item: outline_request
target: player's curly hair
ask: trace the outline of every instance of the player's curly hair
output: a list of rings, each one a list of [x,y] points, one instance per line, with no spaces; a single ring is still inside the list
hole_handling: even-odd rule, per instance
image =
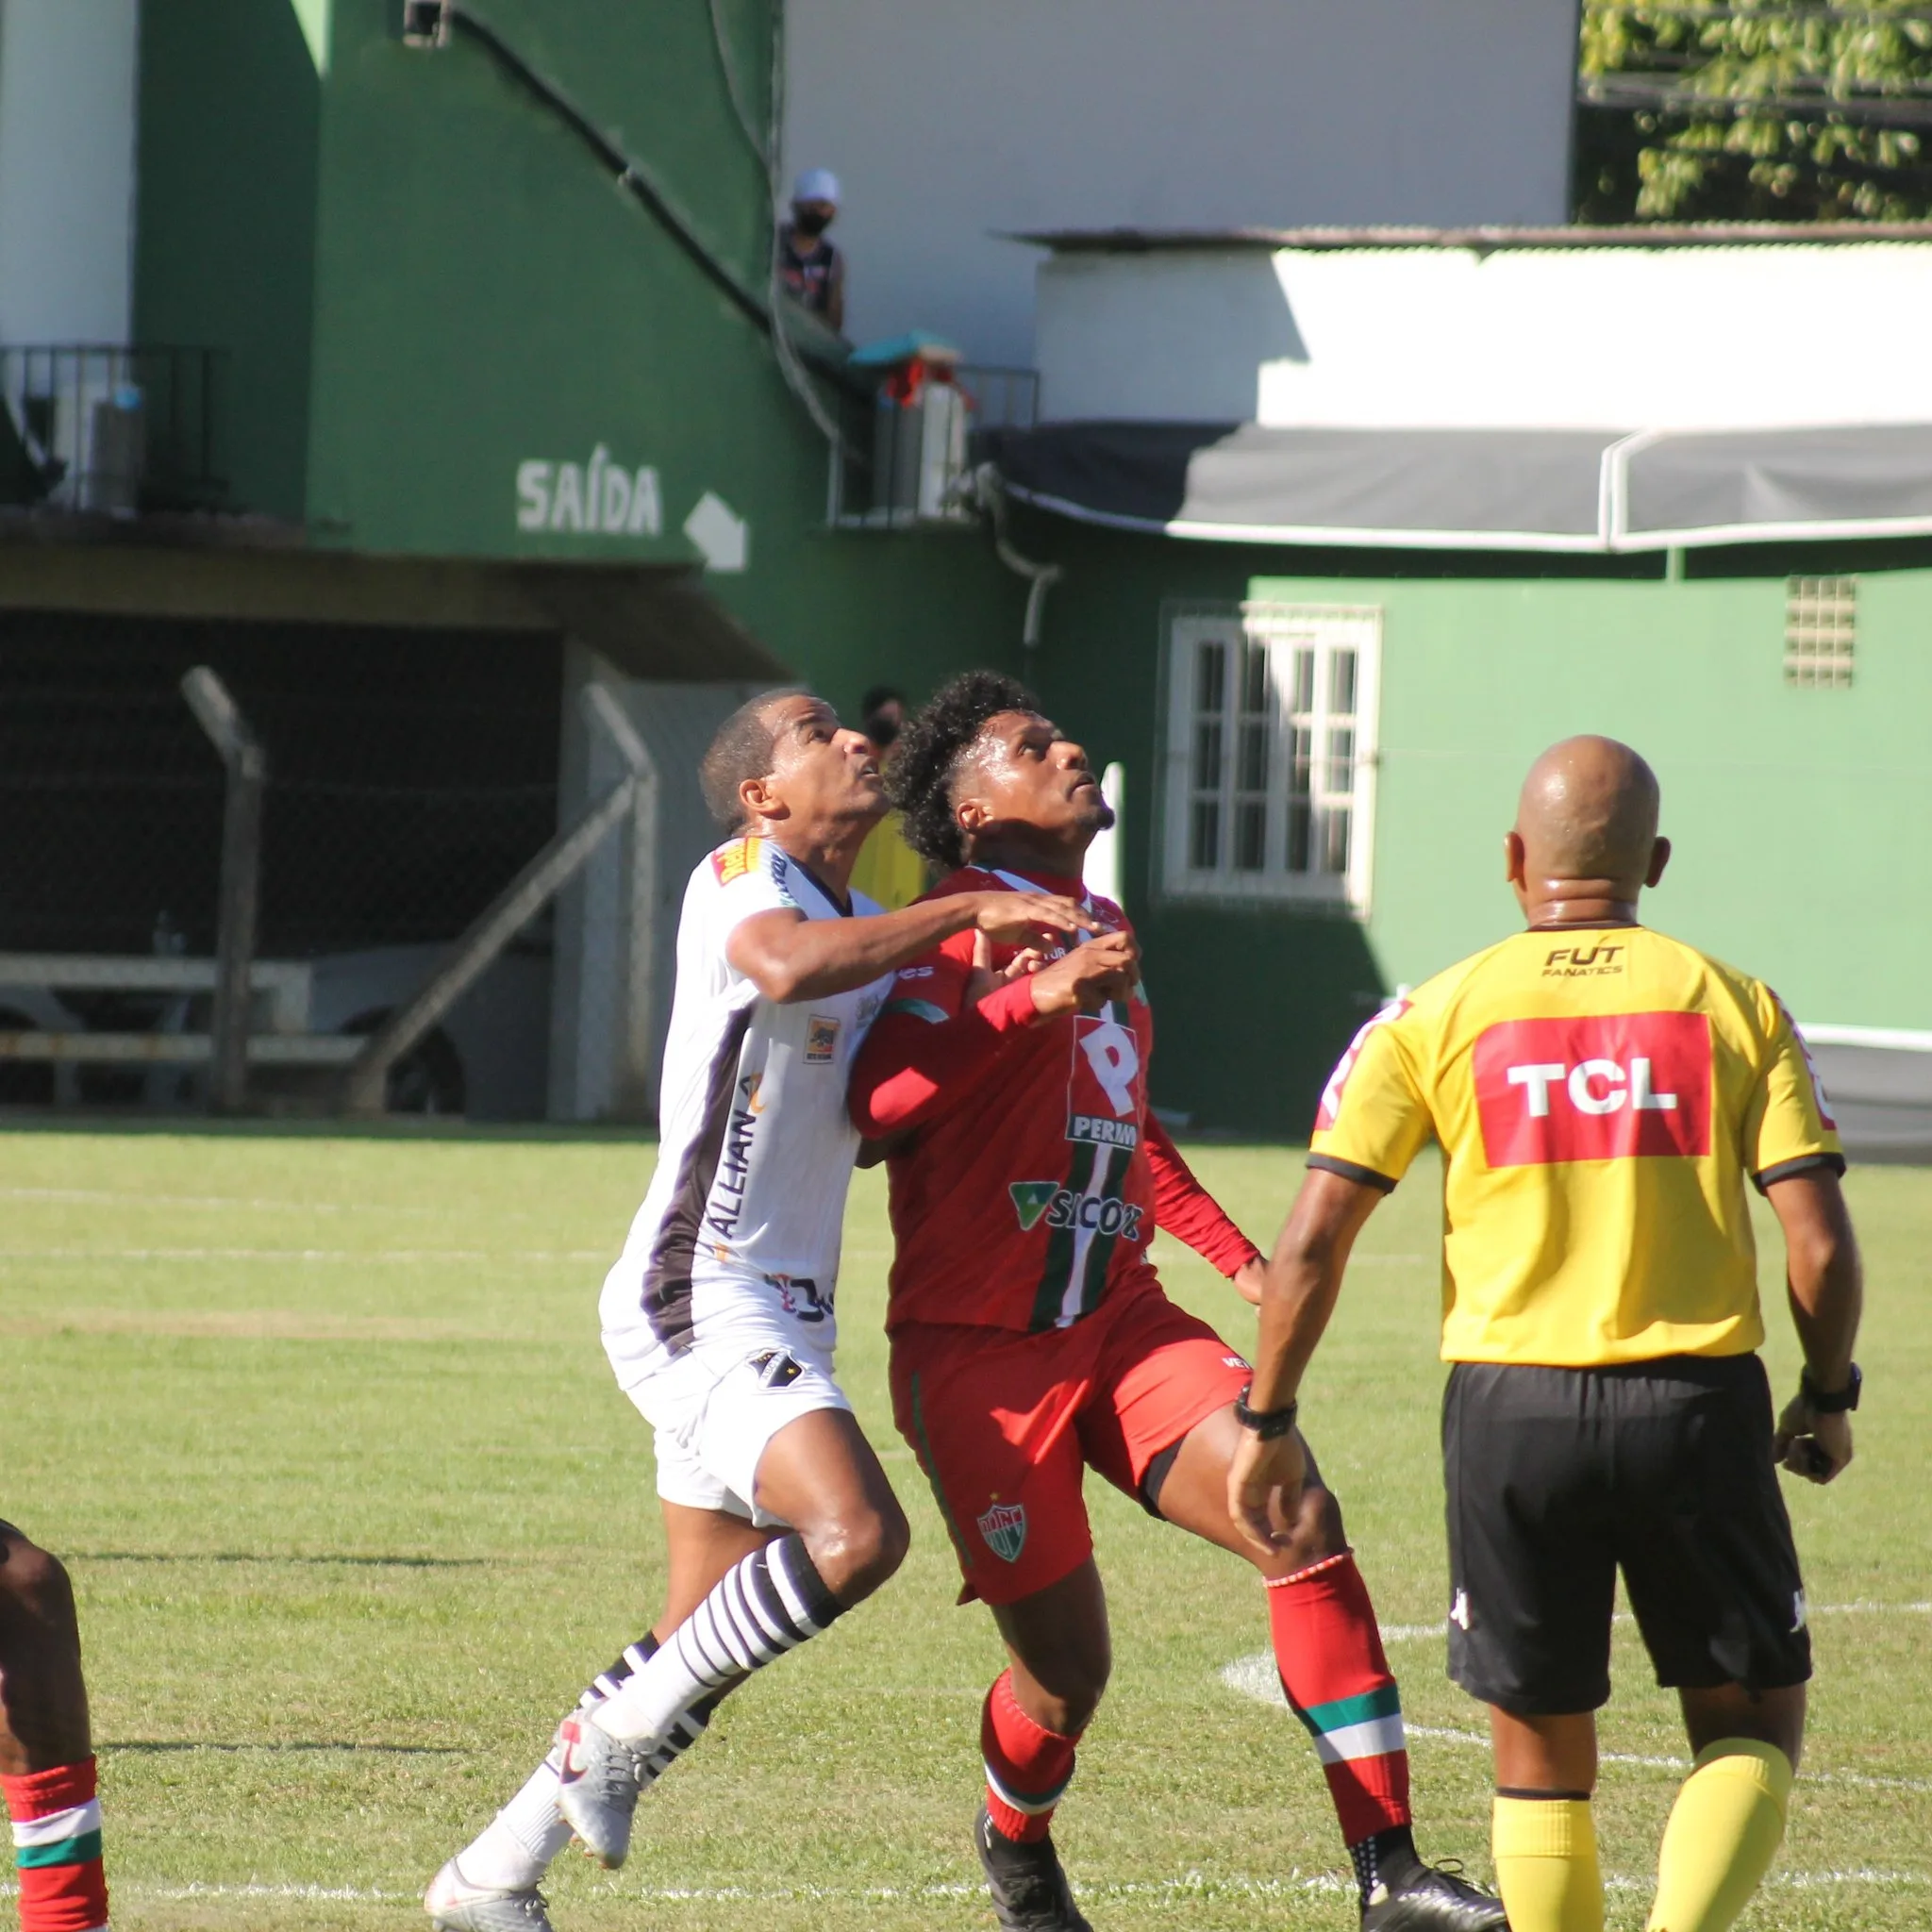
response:
[[[887,780],[891,797],[903,815],[905,838],[913,850],[937,868],[951,872],[965,863],[964,841],[953,815],[952,787],[959,766],[990,719],[1007,711],[1039,711],[1038,701],[1017,679],[981,669],[950,679],[906,725],[898,740]]]

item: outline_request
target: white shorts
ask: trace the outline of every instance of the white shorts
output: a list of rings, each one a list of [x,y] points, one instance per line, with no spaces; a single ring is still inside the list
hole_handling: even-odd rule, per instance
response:
[[[784,1520],[758,1506],[755,1475],[767,1445],[779,1430],[802,1415],[827,1408],[851,1412],[851,1404],[832,1374],[830,1357],[804,1347],[776,1322],[765,1327],[735,1323],[728,1335],[697,1344],[679,1356],[661,1359],[646,1374],[625,1385],[625,1391],[655,1428],[658,1495],[665,1501],[697,1508],[727,1511],[761,1527],[783,1525]],[[622,1378],[632,1364],[619,1364]]]

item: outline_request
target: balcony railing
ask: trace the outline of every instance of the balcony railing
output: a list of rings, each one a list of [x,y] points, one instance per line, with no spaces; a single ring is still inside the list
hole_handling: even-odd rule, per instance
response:
[[[214,509],[225,507],[228,486],[217,447],[225,356],[209,348],[60,344],[0,348],[0,504],[70,513],[133,517],[143,513]]]
[[[874,391],[847,403],[843,452],[835,455],[830,521],[843,528],[893,528],[971,522],[971,437],[989,428],[1031,427],[1037,415],[1039,377],[1031,370],[915,361],[888,370]]]

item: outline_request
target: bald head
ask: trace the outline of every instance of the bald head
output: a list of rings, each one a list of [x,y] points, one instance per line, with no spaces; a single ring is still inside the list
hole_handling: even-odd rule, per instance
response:
[[[1533,764],[1522,789],[1515,827],[1509,841],[1511,876],[1533,921],[1555,906],[1626,906],[1633,908],[1640,891],[1659,876],[1669,845],[1657,838],[1660,791],[1655,774],[1638,752],[1612,739],[1588,735],[1568,739],[1547,749]]]

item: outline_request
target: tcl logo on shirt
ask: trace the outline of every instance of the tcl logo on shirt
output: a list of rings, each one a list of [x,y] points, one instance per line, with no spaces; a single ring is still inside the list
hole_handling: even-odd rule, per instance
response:
[[[1489,1028],[1476,1040],[1474,1055],[1475,1088],[1486,1158],[1490,1168],[1651,1156],[1698,1157],[1709,1151],[1712,1072],[1708,1021],[1699,1013],[1654,1012],[1507,1022]]]

